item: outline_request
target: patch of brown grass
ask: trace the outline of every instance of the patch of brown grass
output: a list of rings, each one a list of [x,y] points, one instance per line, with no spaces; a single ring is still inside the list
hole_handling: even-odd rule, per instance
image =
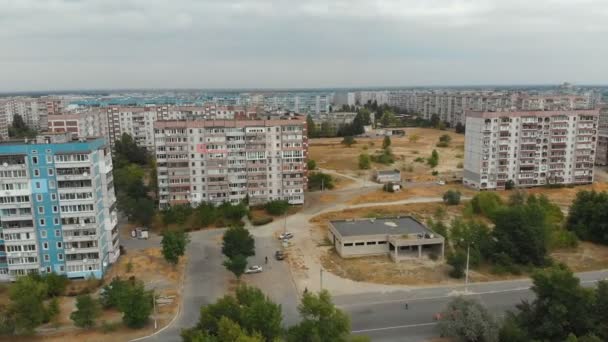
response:
[[[379,190],[362,195],[359,196],[350,201],[349,204],[354,204],[397,201],[418,197],[442,197],[445,192],[449,190],[459,190],[463,196],[473,196],[476,192],[461,185],[454,185],[438,186],[434,185],[423,187],[418,187],[420,186],[410,188],[406,187],[400,191],[392,193],[386,192],[382,190]]]
[[[551,256],[558,262],[565,263],[572,271],[577,272],[587,271],[608,268],[608,246],[600,245],[588,242],[580,242],[577,248],[557,250],[551,253]]]

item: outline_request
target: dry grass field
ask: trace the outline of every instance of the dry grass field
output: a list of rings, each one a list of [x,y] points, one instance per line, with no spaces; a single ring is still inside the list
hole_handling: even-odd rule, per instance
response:
[[[410,179],[416,181],[424,181],[433,180],[438,177],[431,175],[431,170],[425,163],[415,162],[416,158],[428,158],[435,148],[439,154],[439,164],[436,168],[441,177],[450,178],[460,173],[459,163],[463,162],[464,150],[464,135],[451,132],[425,128],[405,128],[406,137],[391,137],[392,143],[391,147],[396,159],[395,163],[391,165],[372,163],[372,168],[381,170],[399,168],[403,173],[403,179]],[[357,143],[348,148],[341,144],[342,138],[333,138],[313,139],[309,140],[309,158],[315,160],[320,168],[330,169],[355,175],[358,168],[358,158],[360,154],[365,153],[372,155],[382,147],[383,136],[373,138],[357,138]],[[448,134],[452,139],[449,147],[444,148],[436,147],[440,136]],[[413,136],[417,137],[417,141],[411,141]]]
[[[391,193],[381,190],[374,191],[357,197],[348,202],[350,204],[374,203],[381,202],[389,202],[402,200],[419,197],[442,197],[445,192],[449,190],[457,190],[465,197],[474,196],[477,192],[458,184],[452,184],[443,186],[433,185],[427,186],[407,187],[407,185],[401,190],[397,192]]]

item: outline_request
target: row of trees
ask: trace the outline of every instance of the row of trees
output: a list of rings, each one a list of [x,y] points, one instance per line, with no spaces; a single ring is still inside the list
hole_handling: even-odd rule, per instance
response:
[[[442,313],[439,327],[443,335],[455,338],[460,341],[473,342],[518,342],[539,341],[598,342],[608,340],[608,282],[604,281],[599,282],[597,288],[584,288],[571,271],[561,264],[548,269],[536,272],[532,275],[535,299],[531,301],[524,301],[516,307],[516,311],[508,312],[502,324],[482,305],[474,299],[455,298]]]
[[[20,139],[25,138],[32,139],[36,137],[37,131],[27,126],[21,115],[17,114],[13,114],[13,121],[11,125],[8,129],[8,133],[10,138]]]
[[[343,312],[335,307],[328,292],[324,290],[318,294],[304,292],[298,310],[302,319],[297,325],[284,329],[282,323],[282,313],[281,306],[273,302],[257,288],[241,285],[236,290],[235,296],[226,295],[215,303],[202,307],[199,320],[195,327],[183,330],[181,335],[184,342],[212,341],[217,342],[232,342],[236,341],[247,342],[277,341],[312,342],[368,341],[368,338],[351,336],[350,321],[348,316]]]

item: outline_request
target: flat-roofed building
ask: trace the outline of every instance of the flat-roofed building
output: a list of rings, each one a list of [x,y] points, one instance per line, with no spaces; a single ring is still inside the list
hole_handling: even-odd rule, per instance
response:
[[[343,220],[331,221],[328,233],[328,237],[339,255],[344,258],[387,255],[395,262],[406,260],[419,259],[426,257],[433,259],[438,258],[443,259],[445,239],[431,230],[415,219],[409,216],[398,217]]]

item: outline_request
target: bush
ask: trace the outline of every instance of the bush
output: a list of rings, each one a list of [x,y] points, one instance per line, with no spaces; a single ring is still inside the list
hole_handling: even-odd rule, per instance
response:
[[[456,278],[460,278],[464,277],[465,273],[466,261],[466,252],[458,251],[449,254],[447,258],[447,263],[452,266],[452,270],[449,273],[450,277]]]
[[[425,159],[422,157],[416,157],[418,158],[414,159],[414,162],[423,163],[425,162]]]
[[[356,141],[352,136],[345,136],[341,142],[341,144],[345,145],[345,146],[349,147],[357,142]]]
[[[570,248],[574,248],[578,246],[578,239],[575,233],[567,230],[561,229],[554,229],[551,234],[549,243],[550,249]]]
[[[62,295],[69,281],[66,275],[59,275],[53,272],[43,276],[44,281],[47,286],[47,293],[49,297],[54,297]]]
[[[258,226],[267,224],[273,221],[273,218],[268,216],[266,217],[262,217],[256,218],[251,220],[251,222],[254,226]]]
[[[316,161],[311,159],[307,161],[307,170],[315,170],[317,168]]]
[[[264,207],[267,213],[271,215],[277,216],[285,214],[289,208],[289,204],[288,201],[284,200],[272,200],[274,201],[267,202]]]
[[[443,194],[443,202],[449,205],[458,205],[460,202],[461,198],[461,194],[459,191],[455,190],[449,190]]]
[[[73,320],[76,326],[81,327],[89,328],[95,325],[95,319],[99,316],[100,312],[100,306],[98,301],[94,299],[89,295],[83,295],[77,297],[76,308],[78,309],[70,314],[70,319]]]
[[[334,189],[333,179],[330,175],[320,172],[316,172],[309,176],[308,183],[308,190]]]
[[[438,164],[439,160],[439,156],[436,150],[433,150],[431,156],[427,159],[427,163],[431,168],[435,168]]]
[[[462,169],[463,167],[463,163],[462,162],[458,162],[457,167],[458,169]]]
[[[491,219],[494,215],[503,205],[502,200],[495,192],[481,192],[474,196],[471,201],[471,205],[474,213],[477,214],[483,215]]]
[[[449,147],[449,143],[445,142],[440,142],[436,144],[436,147],[444,148]]]
[[[391,149],[387,147],[386,149],[383,149],[381,153],[372,156],[371,158],[374,162],[387,165],[394,163],[394,156],[392,153]]]
[[[434,170],[430,173],[434,176],[436,176],[440,173],[436,170]]]
[[[365,170],[366,169],[370,169],[371,165],[371,161],[369,155],[365,153],[359,155],[358,164],[359,169]]]
[[[507,180],[505,184],[505,188],[506,190],[510,190],[514,188],[515,187],[515,183],[514,181],[509,179],[510,180]]]

